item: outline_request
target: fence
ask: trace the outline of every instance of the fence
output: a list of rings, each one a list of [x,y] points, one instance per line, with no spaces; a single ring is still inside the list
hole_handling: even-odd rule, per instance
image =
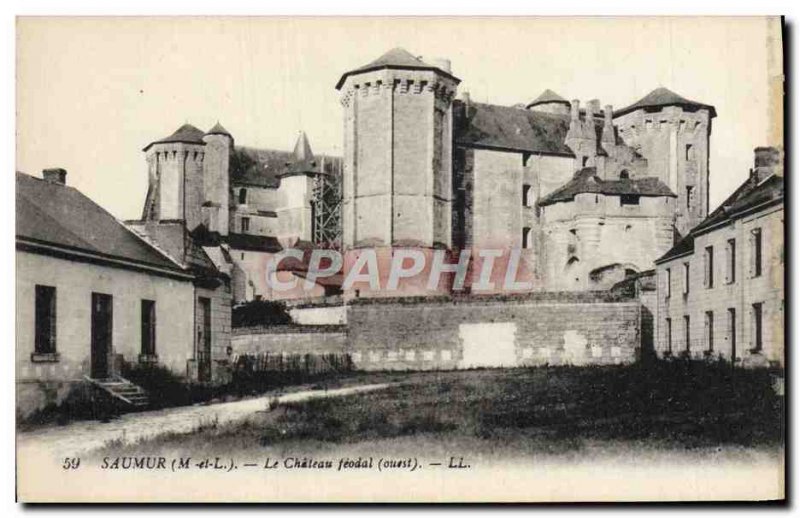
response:
[[[271,353],[265,352],[254,354],[239,354],[232,357],[233,371],[233,383],[239,386],[242,391],[257,391],[268,388],[309,382],[332,377],[336,375],[348,373],[355,369],[350,355],[345,353],[299,354]]]

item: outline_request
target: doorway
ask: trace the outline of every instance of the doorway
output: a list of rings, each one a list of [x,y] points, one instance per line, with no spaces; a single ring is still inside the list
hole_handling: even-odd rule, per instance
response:
[[[91,332],[91,378],[96,379],[107,379],[110,375],[109,361],[112,344],[113,320],[113,299],[111,295],[96,293],[92,293]]]

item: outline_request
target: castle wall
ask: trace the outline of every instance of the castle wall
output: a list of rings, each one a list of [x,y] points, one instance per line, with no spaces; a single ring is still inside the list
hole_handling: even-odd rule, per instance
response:
[[[521,153],[484,150],[474,150],[473,227],[472,243],[475,248],[520,248],[522,241],[523,213],[522,190],[524,171]]]
[[[222,235],[227,235],[229,231],[229,166],[232,143],[231,138],[225,135],[214,135],[205,135],[205,155],[203,163],[204,191],[204,201],[211,206],[203,208],[205,214],[204,218],[209,229]]]
[[[708,163],[711,120],[707,109],[688,112],[677,106],[668,106],[657,112],[648,112],[641,109],[615,118],[614,122],[618,129],[618,134],[627,145],[637,148],[648,161],[648,176],[656,176],[678,196],[678,215],[676,223],[679,232],[684,235],[708,215],[709,179]]]
[[[204,146],[200,145],[179,143],[154,144],[148,153],[148,160],[151,170],[151,178],[158,181],[158,217],[163,220],[176,219],[185,220],[187,226],[190,230],[203,223],[202,205],[205,200],[203,174]]]
[[[449,369],[453,368],[574,364],[628,363],[635,360],[639,341],[639,304],[635,302],[570,302],[556,300],[445,302],[428,301],[411,304],[391,303],[359,304],[348,307],[348,347],[356,367],[364,370],[421,369]]]
[[[599,275],[594,281],[589,275],[593,270],[618,263],[624,268],[642,271],[653,268],[654,261],[672,247],[672,215],[675,199],[667,197],[640,197],[639,205],[621,205],[619,196],[606,196],[586,193],[577,195],[574,202],[562,202],[542,208],[543,255],[538,259],[543,264],[544,290],[579,290],[607,288]]]
[[[406,245],[428,247],[451,244],[451,216],[452,126],[450,102],[455,89],[455,83],[432,71],[398,70],[382,70],[349,77],[341,95],[345,111],[344,207],[344,246]]]
[[[397,301],[371,301],[347,305],[347,330],[330,326],[306,326],[293,328],[247,329],[235,330],[233,342],[235,354],[253,352],[286,353],[349,353],[358,370],[419,370],[506,366],[616,364],[634,362],[639,353],[640,333],[640,304],[636,301],[616,301],[600,299],[588,294],[580,298],[549,293],[547,297],[505,301],[498,300],[442,301],[430,299],[405,303]]]
[[[234,208],[230,210],[230,233],[242,233],[241,217],[245,217],[250,219],[248,234],[271,236],[277,236],[280,231],[280,223],[273,213],[277,207],[282,205],[282,194],[279,189],[264,188],[252,186],[235,185],[232,191]],[[246,189],[246,204],[239,203],[240,189]]]

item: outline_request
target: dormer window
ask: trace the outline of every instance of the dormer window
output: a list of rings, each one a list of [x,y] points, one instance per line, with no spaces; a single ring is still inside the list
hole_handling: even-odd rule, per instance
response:
[[[629,172],[626,170],[622,170],[620,173],[619,178],[622,180],[626,180],[630,178]]]

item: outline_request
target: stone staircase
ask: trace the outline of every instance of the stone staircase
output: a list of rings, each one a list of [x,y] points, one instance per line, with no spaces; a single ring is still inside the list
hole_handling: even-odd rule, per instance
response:
[[[119,376],[115,376],[103,379],[96,379],[85,376],[85,379],[94,386],[108,394],[114,399],[122,402],[131,409],[136,410],[146,409],[149,405],[149,399],[147,394],[142,388]]]

